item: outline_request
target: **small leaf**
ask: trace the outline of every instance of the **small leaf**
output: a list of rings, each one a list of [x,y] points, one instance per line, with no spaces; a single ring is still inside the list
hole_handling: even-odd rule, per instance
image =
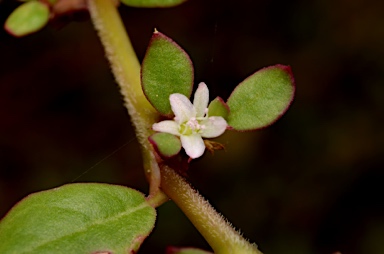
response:
[[[149,8],[156,7],[170,7],[178,5],[186,1],[187,0],[121,0],[122,3],[129,6],[136,7],[145,7]]]
[[[236,87],[230,96],[227,102],[230,109],[227,121],[228,123],[233,129],[241,131],[252,130],[258,129],[269,125],[276,121],[288,108],[293,99],[295,88],[293,75],[289,66],[279,65],[268,67],[258,71],[246,79]]]
[[[167,133],[155,133],[149,137],[149,140],[159,154],[164,157],[168,158],[172,157],[176,155],[180,152],[182,145],[181,147],[181,142],[179,138],[171,134]]]
[[[172,40],[159,32],[155,31],[152,37],[142,64],[141,76],[142,80],[142,85],[144,93],[152,105],[163,115],[171,116],[172,112],[169,97],[172,93],[179,93],[184,95],[190,97],[193,85],[193,66],[189,57],[185,51]]]
[[[224,118],[225,119],[227,119],[228,115],[230,110],[228,106],[223,100],[222,98],[218,97],[217,97],[213,100],[212,100],[208,107],[208,116],[220,116]]]
[[[27,2],[21,5],[13,11],[6,21],[4,27],[7,32],[17,37],[24,36],[35,32],[39,30],[44,27],[47,23],[49,19],[50,14],[49,7],[45,4],[41,2],[35,1],[30,1],[32,2]]]
[[[151,231],[155,223],[156,211],[146,201],[143,195],[139,192],[125,187],[113,185],[90,183],[84,184],[69,184],[58,188],[29,195],[11,209],[0,223],[0,253],[58,254],[79,253],[128,253],[132,250],[137,250],[144,239]]]
[[[205,251],[203,250],[191,247],[180,248],[176,247],[168,247],[166,250],[166,254],[214,254],[211,252]]]

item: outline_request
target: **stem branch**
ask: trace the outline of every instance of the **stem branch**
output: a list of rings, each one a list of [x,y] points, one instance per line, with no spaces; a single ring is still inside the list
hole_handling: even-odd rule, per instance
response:
[[[150,183],[150,194],[147,199],[149,203],[155,207],[158,206],[167,199],[166,194],[179,206],[212,247],[216,254],[262,254],[257,248],[256,244],[251,244],[244,239],[239,232],[234,229],[221,215],[217,213],[211,205],[181,177],[172,169],[165,165],[162,166],[161,174],[153,149],[147,139],[152,133],[151,127],[158,119],[158,113],[150,104],[143,93],[140,80],[140,65],[129,39],[118,12],[112,0],[88,0],[88,5],[92,21],[98,33],[105,50],[108,59],[111,65],[113,73],[124,97],[126,107],[131,117],[133,123],[136,129],[138,140],[141,145],[143,152],[145,171]],[[159,191],[160,184],[164,193]]]

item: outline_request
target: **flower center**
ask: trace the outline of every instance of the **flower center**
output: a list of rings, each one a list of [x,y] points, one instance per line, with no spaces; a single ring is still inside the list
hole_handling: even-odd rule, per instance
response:
[[[200,131],[206,128],[205,125],[200,124],[200,121],[203,119],[192,117],[191,119],[186,122],[182,123],[180,126],[179,131],[181,135],[190,135],[202,132]]]

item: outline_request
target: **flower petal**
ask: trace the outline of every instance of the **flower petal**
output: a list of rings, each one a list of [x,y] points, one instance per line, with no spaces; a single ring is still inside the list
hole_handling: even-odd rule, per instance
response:
[[[203,82],[201,82],[198,87],[194,95],[194,99],[193,104],[196,110],[196,116],[198,117],[202,117],[205,115],[207,106],[208,108],[209,96],[209,91],[205,83]]]
[[[200,157],[204,152],[205,150],[205,145],[203,140],[199,134],[193,134],[191,135],[186,136],[182,136],[180,137],[182,145],[182,146],[185,150],[188,156],[193,159]]]
[[[170,95],[170,102],[173,113],[174,111],[175,117],[175,121],[180,124],[189,120],[193,117],[196,117],[196,111],[194,107],[190,101],[186,96],[181,94],[176,93]]]
[[[201,135],[203,137],[208,138],[212,138],[217,137],[224,133],[228,125],[225,119],[219,116],[212,116],[205,120],[200,123],[205,126],[203,130],[202,128]]]
[[[152,125],[152,129],[156,131],[161,132],[169,133],[175,135],[180,136],[179,129],[179,125],[174,121],[170,120],[166,120],[158,123],[156,123]]]

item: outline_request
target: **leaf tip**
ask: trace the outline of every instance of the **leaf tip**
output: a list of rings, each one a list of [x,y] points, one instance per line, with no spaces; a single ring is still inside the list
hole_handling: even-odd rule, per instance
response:
[[[169,96],[174,93],[179,93],[189,97],[192,92],[194,77],[194,70],[192,62],[188,55],[177,43],[167,36],[155,29],[148,46],[141,66],[141,83],[144,94],[148,100],[161,115],[166,116],[172,116],[171,106],[169,100]]]
[[[291,98],[287,105],[285,109],[281,114],[280,116],[282,116],[288,109],[292,103],[294,99],[296,90],[296,84],[294,76],[292,70],[291,66],[287,65],[278,64],[274,66],[278,68],[279,68],[285,72],[288,76],[291,82],[292,90],[291,94]]]
[[[291,66],[287,65],[278,64],[273,67],[275,67],[279,68],[288,74],[289,78],[290,76],[292,86],[294,87],[296,86],[294,77]]]

